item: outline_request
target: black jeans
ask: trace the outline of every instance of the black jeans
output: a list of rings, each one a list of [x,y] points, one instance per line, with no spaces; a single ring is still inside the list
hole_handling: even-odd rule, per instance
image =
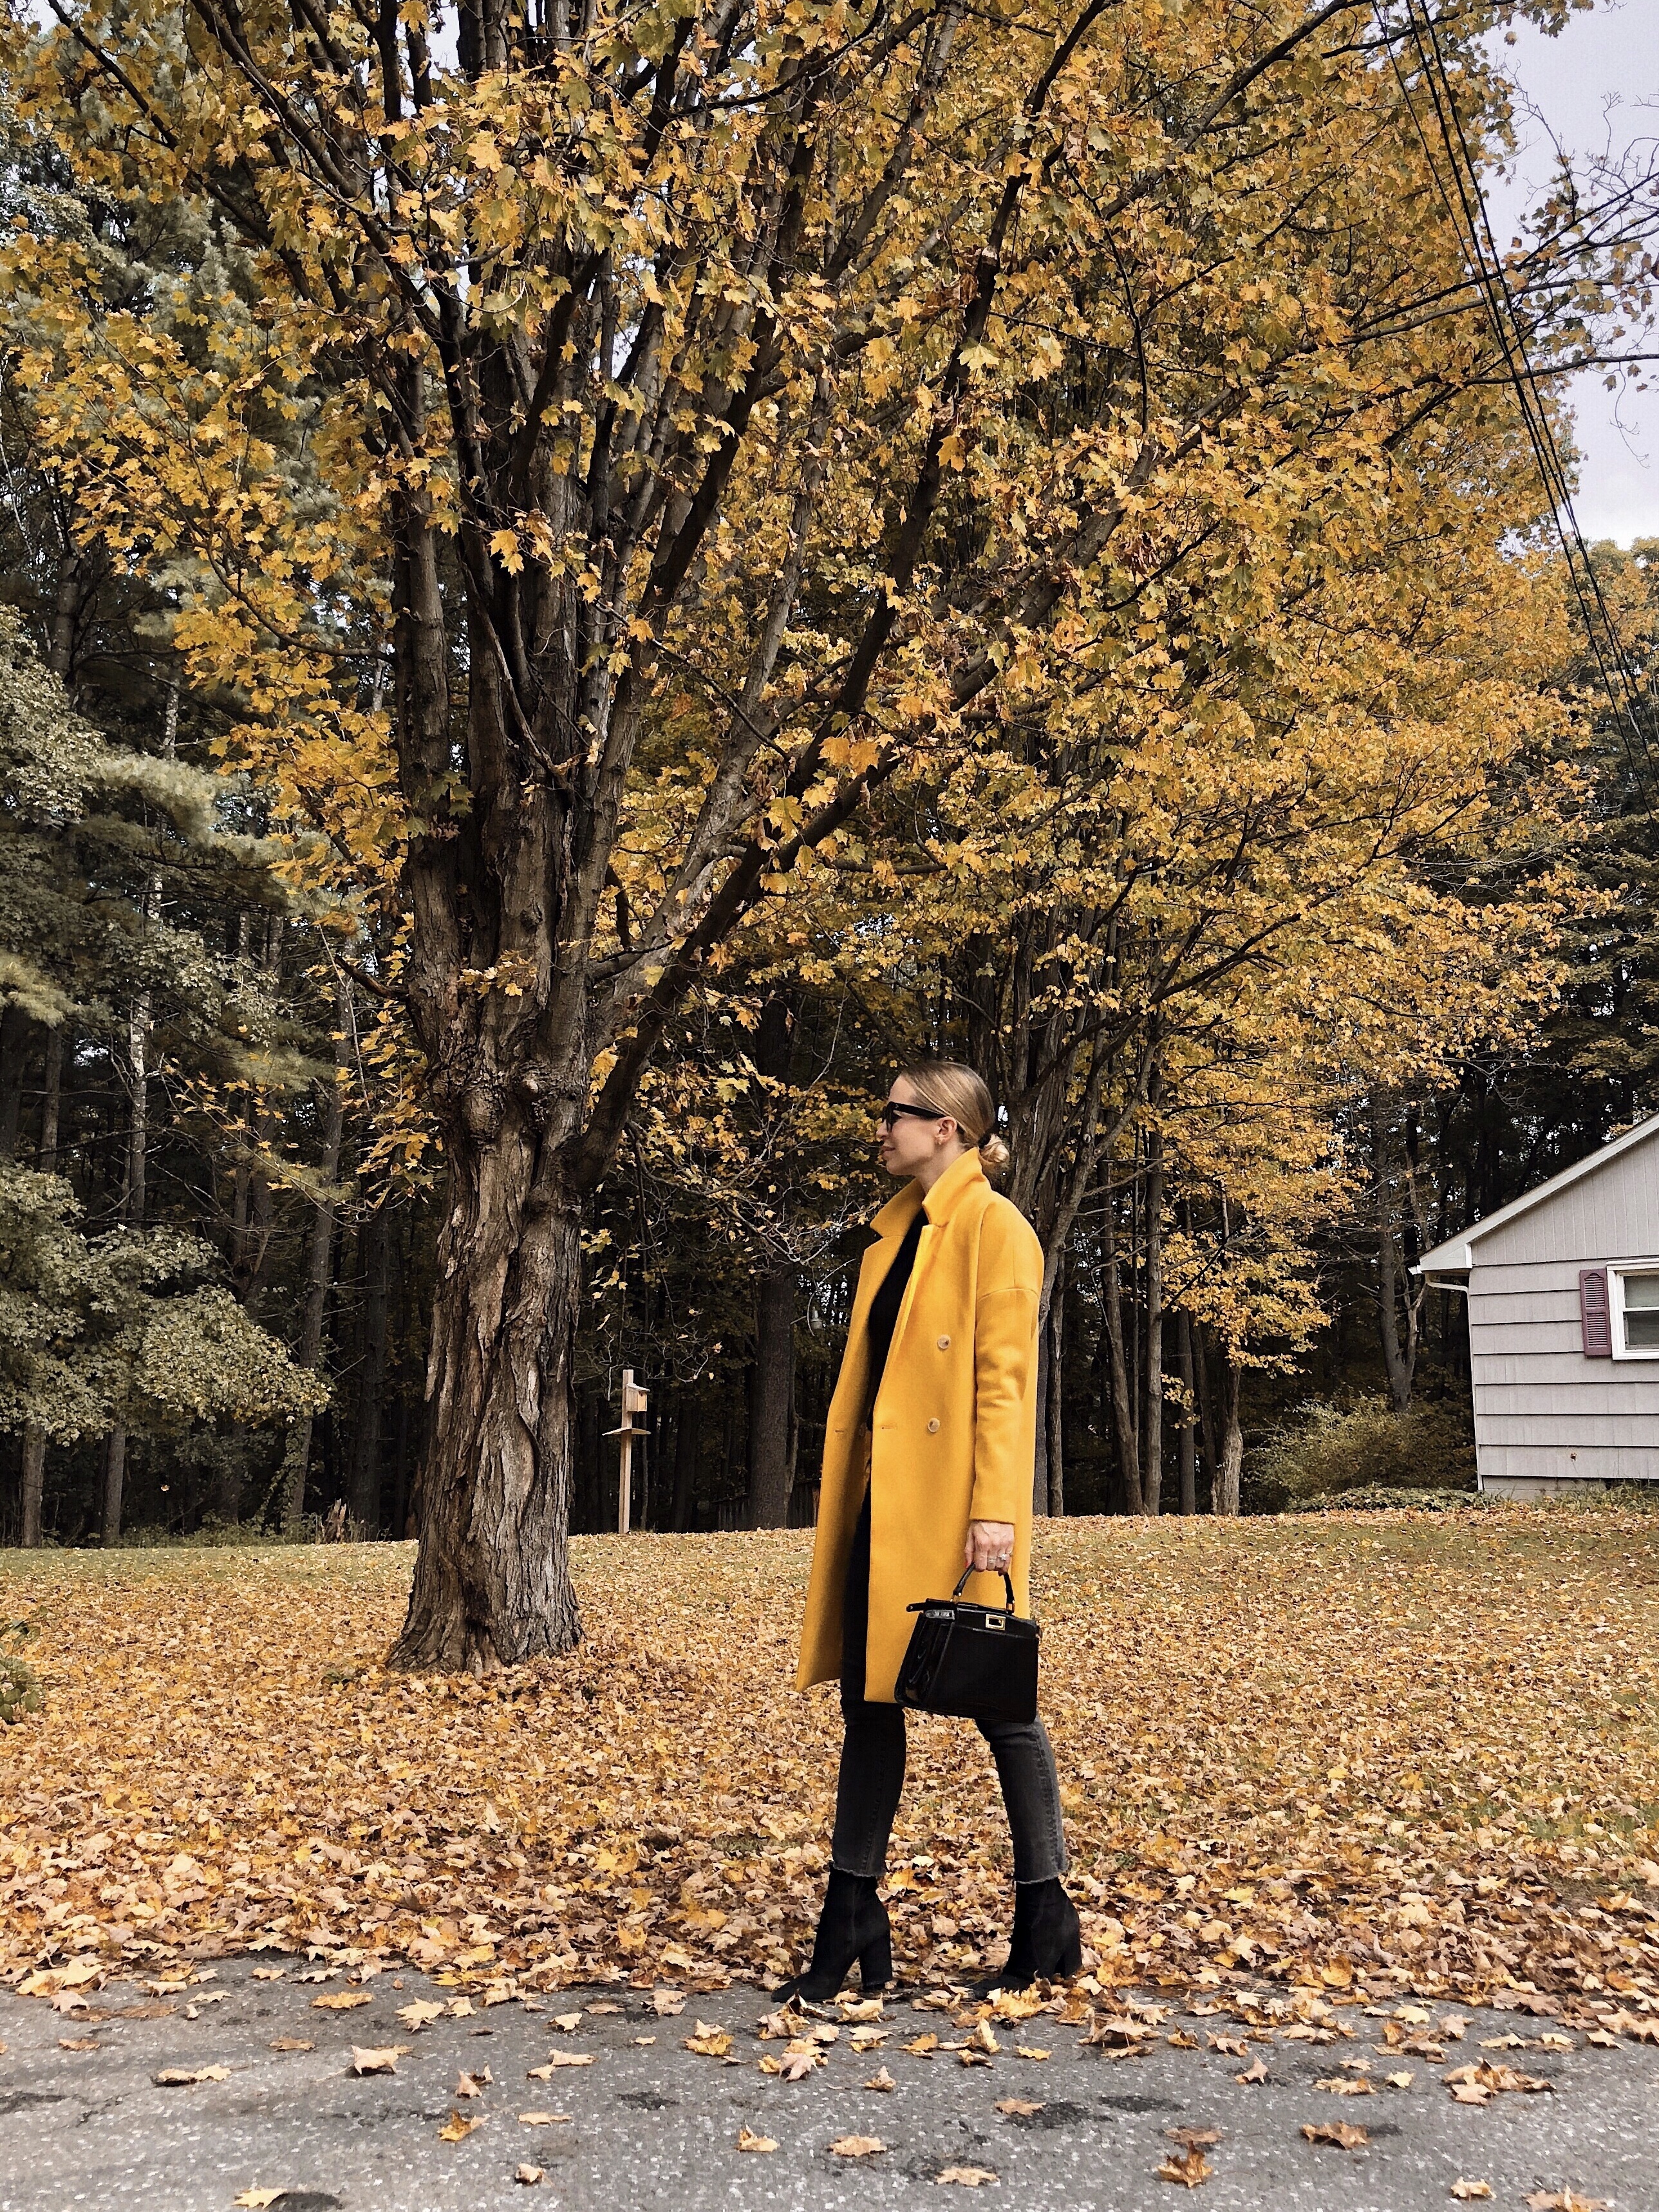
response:
[[[832,1865],[852,1875],[878,1878],[884,1870],[887,1845],[905,1778],[906,1732],[903,1710],[896,1705],[869,1702],[864,1695],[871,1536],[871,1510],[867,1490],[849,1556],[843,1602],[841,1698],[845,1728],[831,1851]],[[1016,1883],[1031,1883],[1058,1878],[1068,1867],[1054,1753],[1040,1718],[1026,1723],[982,1721],[976,1723],[993,1752],[1012,1835]]]

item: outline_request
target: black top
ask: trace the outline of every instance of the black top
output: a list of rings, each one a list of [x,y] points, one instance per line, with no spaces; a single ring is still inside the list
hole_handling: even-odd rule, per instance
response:
[[[882,1381],[896,1323],[920,1244],[921,1231],[927,1222],[925,1208],[920,1209],[905,1234],[888,1272],[873,1296],[868,1316],[869,1366],[864,1419],[866,1427],[872,1425],[875,1401]]]

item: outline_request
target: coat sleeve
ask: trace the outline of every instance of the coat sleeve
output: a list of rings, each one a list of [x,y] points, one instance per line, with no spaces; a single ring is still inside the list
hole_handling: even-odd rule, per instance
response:
[[[1041,1245],[1027,1223],[1009,1201],[999,1200],[987,1215],[981,1241],[975,1339],[975,1431],[970,1519],[1018,1524],[1031,1510],[1035,1455],[1037,1322],[1042,1272]]]

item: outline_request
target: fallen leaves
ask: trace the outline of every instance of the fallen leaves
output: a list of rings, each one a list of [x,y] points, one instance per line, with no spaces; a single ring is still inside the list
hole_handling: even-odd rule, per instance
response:
[[[1579,2197],[1569,2188],[1554,2192],[1539,2192],[1529,2195],[1524,2200],[1529,2212],[1605,2212],[1605,2201]]]
[[[1522,2073],[1506,2065],[1482,2062],[1449,2071],[1442,2077],[1455,2102],[1484,2106],[1495,2094],[1516,2093],[1528,2094],[1551,2092],[1555,2085],[1547,2078]]]
[[[515,2183],[526,2185],[538,2185],[544,2178],[544,2168],[527,2163],[520,2163],[516,2168],[513,2178]]]
[[[164,2069],[151,2076],[154,2085],[161,2087],[181,2087],[222,2081],[230,2078],[230,2069],[228,2066],[214,2064],[193,2069],[177,2068]]]
[[[362,2047],[353,2045],[349,2070],[357,2075],[395,2074],[398,2057],[406,2054],[409,2046]]]
[[[320,1995],[311,2000],[313,2008],[337,2010],[350,2009],[369,2004],[374,2001],[369,1992],[360,1990],[345,1990]]]
[[[266,2209],[276,2203],[288,2193],[285,2189],[253,2186],[239,2192],[232,2201],[237,2208],[245,2208],[245,2212],[266,2212]]]
[[[538,2127],[569,2124],[571,2117],[568,2113],[535,2111],[518,2113],[517,2119],[521,2125]]]
[[[752,2130],[745,2124],[740,2125],[736,2148],[741,2152],[762,2154],[768,2154],[776,2151],[778,2144],[776,2140]]]
[[[693,2035],[684,2039],[683,2047],[696,2055],[723,2059],[732,2051],[732,2041],[731,2034],[719,2027],[698,2020]]]
[[[1157,2169],[1158,2179],[1190,2189],[1196,2187],[1212,2178],[1213,2168],[1197,2144],[1189,2144],[1182,2150],[1170,2154]]]
[[[555,2071],[563,2069],[584,2067],[594,2063],[595,2054],[572,2052],[556,2050],[550,2052],[548,2059],[542,2066],[527,2069],[526,2079],[548,2080]]]
[[[1452,2184],[1449,2194],[1453,2198],[1461,2201],[1490,2200],[1493,2195],[1492,2185],[1487,2180],[1459,2178]]]
[[[887,2148],[883,2140],[873,2136],[849,2134],[833,2141],[829,2147],[831,2154],[845,2160],[856,2160],[881,2154]]]
[[[884,2063],[875,2075],[866,2080],[862,2086],[866,2090],[886,2093],[896,2089],[896,2081]]]
[[[446,2008],[441,2002],[434,2002],[416,1998],[408,2004],[397,2008],[396,2017],[412,2033],[420,2033],[431,2022],[443,2016]]]
[[[271,2038],[269,2046],[272,2051],[286,2053],[307,2052],[315,2049],[314,2040],[288,2036]]]
[[[453,2108],[448,2118],[437,2132],[439,2141],[447,2143],[456,2143],[464,2140],[477,2129],[483,2124],[483,2116],[463,2117],[458,2110]]]
[[[459,2100],[474,2100],[482,2096],[486,2087],[492,2085],[492,2076],[489,2068],[485,2067],[477,2075],[465,2070],[459,2073],[455,2095]]]
[[[1368,2131],[1363,2127],[1346,2121],[1328,2124],[1303,2124],[1301,2134],[1310,2143],[1351,2150],[1367,2147],[1370,2140]]]
[[[934,2178],[936,2185],[957,2185],[975,2188],[996,2184],[999,2178],[994,2171],[979,2166],[951,2166],[941,2170]]]
[[[156,1554],[28,1554],[15,1565],[53,1687],[50,1725],[27,1718],[27,1753],[0,1774],[0,1960],[26,1993],[83,2001],[112,1967],[188,1966],[187,1946],[280,1949],[290,1984],[310,1952],[337,1975],[361,1956],[548,1994],[624,1970],[665,2018],[734,1977],[791,1972],[805,1950],[823,1882],[799,1845],[829,1829],[835,1722],[814,1700],[775,1701],[793,1643],[808,1532],[574,1540],[587,1637],[576,1652],[476,1678],[388,1674],[378,1663],[405,1609],[409,1555],[389,1545]],[[1529,1981],[1558,2000],[1607,1996],[1624,2012],[1600,2032],[1659,2039],[1652,1891],[1659,1828],[1619,1808],[1659,1805],[1659,1739],[1626,1723],[1659,1703],[1659,1647],[1650,1598],[1659,1535],[1646,1516],[1617,1510],[1440,1516],[1430,1540],[1413,1514],[1368,1516],[1361,1543],[1343,1516],[1161,1524],[1095,1519],[1046,1524],[1039,1534],[1050,1732],[1079,1799],[1067,1820],[1101,1994],[1249,1971],[1343,1995],[1379,1978],[1460,2005]],[[917,1731],[889,1897],[902,1977],[968,1982],[998,1962],[1006,1904],[951,1731]],[[97,1934],[98,1960],[63,1961],[65,1923]],[[295,1648],[325,1653],[337,1683],[294,1673]],[[1003,1992],[991,2017],[1015,2022],[1029,1995]],[[284,1774],[280,1808],[260,1775]],[[1156,1666],[1159,1698],[1137,1692]]]
[[[997,2112],[1009,2117],[1032,2118],[1045,2109],[1044,2102],[1011,2096],[997,2100],[994,2108]]]
[[[1241,2085],[1255,2086],[1267,2082],[1270,2077],[1264,2057],[1259,2053],[1250,2068],[1235,2074],[1233,2079]]]
[[[1363,2075],[1343,2075],[1318,2079],[1314,2085],[1318,2090],[1330,2094],[1346,2096],[1369,2095],[1375,2094],[1374,2084]]]

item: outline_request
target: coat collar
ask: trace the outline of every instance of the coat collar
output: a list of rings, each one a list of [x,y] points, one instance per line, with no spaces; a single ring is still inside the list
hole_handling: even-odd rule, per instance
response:
[[[913,1179],[874,1216],[871,1228],[881,1238],[902,1235],[925,1203],[929,1224],[943,1225],[975,1188],[988,1183],[978,1151],[969,1150],[949,1166],[924,1196],[919,1183]]]

